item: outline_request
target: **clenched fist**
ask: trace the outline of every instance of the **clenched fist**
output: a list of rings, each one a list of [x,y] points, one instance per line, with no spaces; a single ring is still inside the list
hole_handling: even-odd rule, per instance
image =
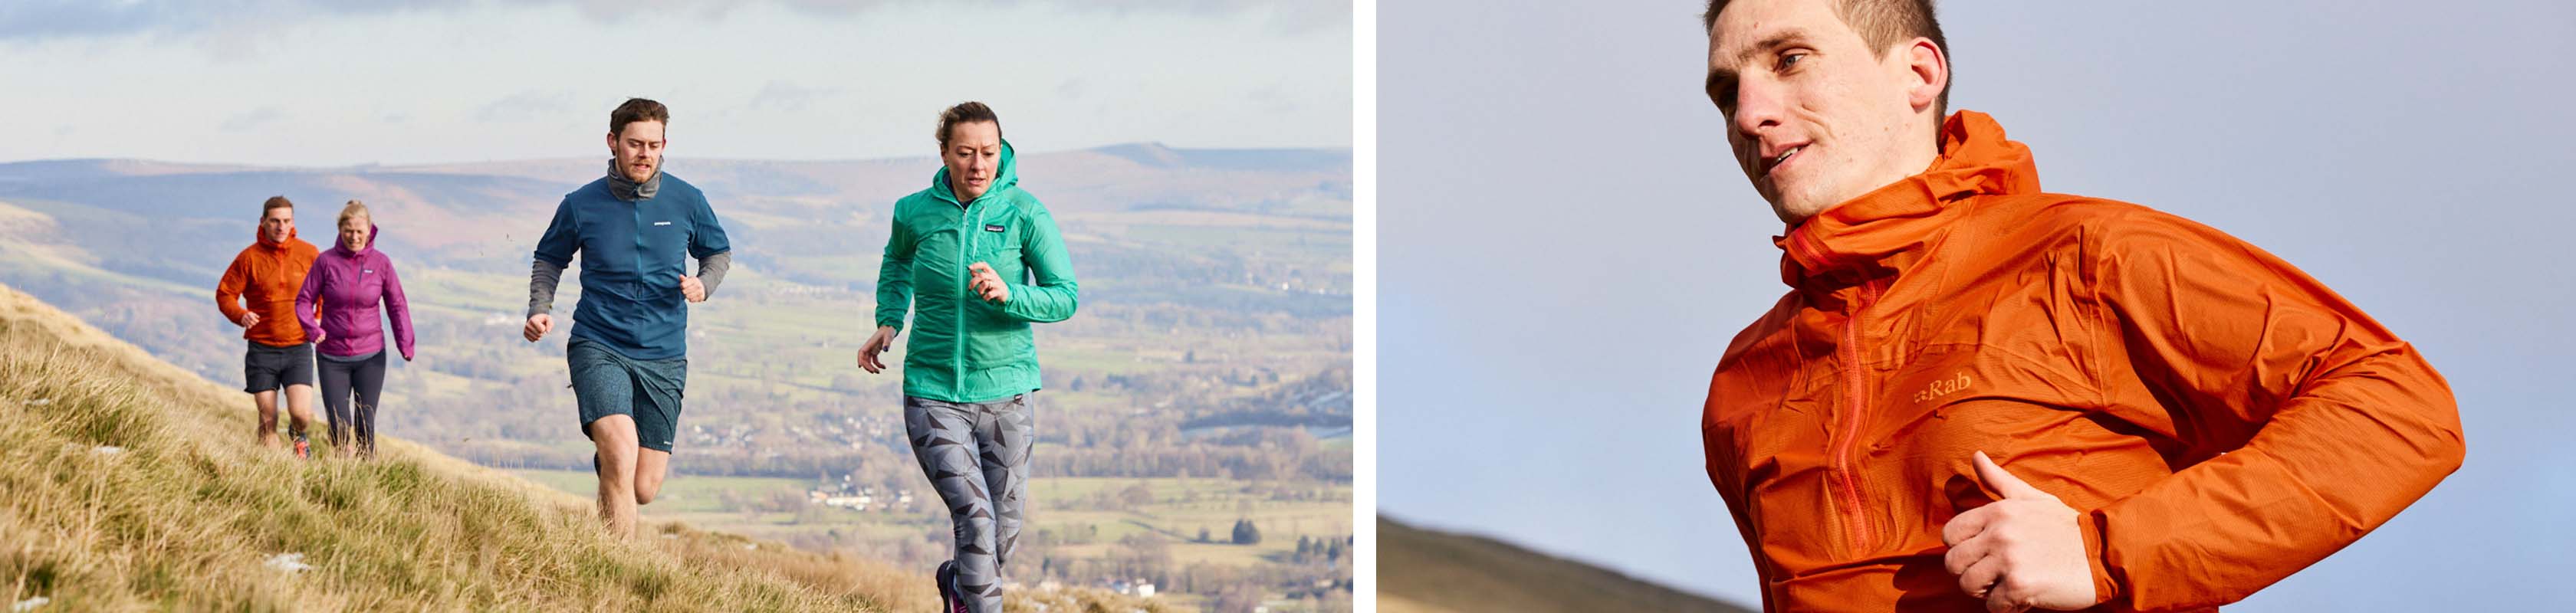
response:
[[[2004,498],[1959,514],[1944,526],[1942,536],[1950,549],[1945,556],[1945,569],[1959,577],[1958,585],[1967,595],[1984,599],[1992,613],[2018,613],[2035,608],[2055,610],[2083,609],[2097,604],[2089,562],[2078,523],[2079,512],[2001,468],[1980,451],[1971,456],[1980,479]]]
[[[536,342],[552,329],[552,321],[550,315],[541,313],[529,316],[523,330],[523,337],[530,342]]]
[[[972,275],[969,286],[971,290],[984,299],[995,304],[1006,304],[1009,298],[1009,287],[987,262],[977,262],[969,266]]]

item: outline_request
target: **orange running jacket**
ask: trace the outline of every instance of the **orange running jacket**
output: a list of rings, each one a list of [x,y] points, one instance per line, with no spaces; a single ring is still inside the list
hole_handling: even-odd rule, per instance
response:
[[[224,272],[215,293],[215,301],[228,322],[237,322],[244,312],[257,312],[262,321],[244,331],[244,339],[274,347],[294,346],[307,341],[294,309],[295,301],[303,281],[318,253],[316,247],[297,238],[291,227],[285,242],[271,242],[264,232],[257,233],[257,243],[242,250]]]
[[[2323,285],[2270,254],[2206,226],[2132,204],[2041,192],[2031,154],[1985,114],[1961,111],[1942,126],[1942,156],[1926,171],[1826,210],[1777,238],[1789,293],[1730,343],[1712,378],[1702,418],[1707,470],[1755,558],[1767,611],[1984,611],[1943,567],[1941,528],[1951,517],[1998,497],[1978,479],[1969,457],[1978,451],[2077,510],[2101,610],[2193,610],[2234,602],[2335,552],[2391,518],[2461,465],[2464,446],[2457,410],[2446,383],[2411,347]]]

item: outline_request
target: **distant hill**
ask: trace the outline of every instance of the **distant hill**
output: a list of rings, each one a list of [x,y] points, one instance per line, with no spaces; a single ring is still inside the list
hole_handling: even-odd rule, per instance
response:
[[[78,240],[105,267],[191,284],[219,273],[231,253],[248,244],[261,200],[282,193],[302,205],[299,224],[310,241],[327,247],[332,216],[346,199],[365,200],[388,222],[384,245],[420,261],[482,272],[523,274],[528,253],[561,196],[603,174],[605,156],[595,159],[552,159],[426,165],[299,168],[199,165],[112,159],[0,162],[0,201],[56,219],[62,239]],[[1091,221],[1068,228],[1069,239],[1155,252],[1155,244],[1195,247],[1198,243],[1160,235],[1174,228],[1239,227],[1267,219],[1284,228],[1341,221],[1343,235],[1350,215],[1350,152],[1343,149],[1173,149],[1157,144],[1129,144],[1086,150],[1023,154],[1020,182],[1060,217]],[[881,247],[886,215],[897,198],[927,187],[938,162],[928,157],[846,161],[788,161],[679,158],[670,159],[665,170],[704,189],[740,243],[770,247],[741,254],[769,272],[820,285],[872,288],[874,248]],[[1132,214],[1176,210],[1232,217],[1221,221]],[[1301,284],[1335,286],[1328,278],[1304,278]],[[1203,261],[1226,248],[1177,259]],[[871,258],[869,266],[851,266],[848,257]],[[1300,277],[1317,277],[1330,271],[1305,270]],[[1347,270],[1336,285],[1347,294]]]
[[[1666,611],[1746,612],[1750,609],[1640,580],[1609,570],[1532,551],[1490,538],[1417,528],[1381,516],[1377,523],[1378,609],[1392,613],[1429,612],[1521,612]]]
[[[874,561],[804,553],[773,543],[670,524],[648,525],[645,538],[629,543],[603,537],[586,501],[454,459],[404,440],[386,440],[379,461],[299,460],[251,444],[252,409],[239,392],[174,367],[13,289],[0,285],[0,544],[0,603],[40,603],[21,610],[431,610],[920,611],[937,607],[926,573]],[[1023,603],[1058,610],[1163,610],[1164,605],[1089,589],[1023,592]]]

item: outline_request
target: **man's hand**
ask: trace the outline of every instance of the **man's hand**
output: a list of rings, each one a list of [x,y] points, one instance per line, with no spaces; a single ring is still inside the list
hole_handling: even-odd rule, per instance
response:
[[[895,328],[881,325],[857,353],[857,362],[861,368],[873,374],[880,373],[887,368],[879,355],[888,350],[893,339],[897,335]]]
[[[1980,479],[2005,498],[1956,515],[1943,529],[1943,540],[1950,548],[1945,557],[1945,569],[1959,577],[1958,586],[1968,595],[1985,599],[1990,613],[2017,613],[2035,608],[2071,611],[2096,605],[2091,570],[2078,524],[2079,513],[2059,500],[2012,475],[1979,451],[1971,457]]]
[[[551,330],[552,322],[550,315],[541,313],[529,316],[523,331],[523,337],[530,342],[536,342]]]
[[[686,301],[694,303],[706,301],[706,292],[702,281],[695,277],[684,274],[680,276],[680,288]]]
[[[313,343],[318,345],[327,339],[327,330],[317,328],[315,336],[312,340]]]
[[[256,326],[261,320],[257,312],[245,311],[240,318],[236,319],[235,323],[246,329]]]
[[[1009,289],[1000,276],[986,262],[977,262],[970,265],[971,278],[970,289],[987,301],[997,304],[1006,303],[1009,297]]]

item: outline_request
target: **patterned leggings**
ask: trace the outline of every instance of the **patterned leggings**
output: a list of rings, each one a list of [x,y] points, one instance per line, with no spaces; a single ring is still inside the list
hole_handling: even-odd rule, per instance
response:
[[[1021,527],[1027,487],[1027,466],[1034,435],[1034,392],[988,402],[954,403],[906,396],[904,402],[905,424],[916,458],[952,515],[958,590],[973,613],[1001,611],[1000,571],[1013,552]]]

